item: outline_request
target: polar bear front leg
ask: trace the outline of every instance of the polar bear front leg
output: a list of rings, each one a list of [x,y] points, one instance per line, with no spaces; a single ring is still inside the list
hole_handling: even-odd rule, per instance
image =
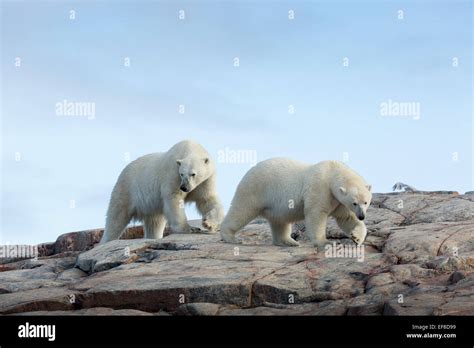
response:
[[[160,239],[163,237],[163,233],[166,225],[166,220],[164,216],[165,215],[158,214],[160,215],[148,216],[144,219],[144,237],[147,239]]]
[[[176,196],[172,196],[164,200],[164,214],[169,223],[172,232],[177,233],[190,233],[201,232],[201,229],[196,227],[192,227],[188,224],[184,208],[184,202],[181,198]]]
[[[202,226],[211,232],[215,232],[219,230],[221,224],[224,217],[224,212],[215,188],[215,176],[212,176],[199,185],[186,197],[186,201],[194,201],[198,210],[202,217]]]
[[[367,230],[366,226],[363,222],[358,220],[356,217],[351,215],[351,216],[343,218],[336,217],[336,221],[338,225],[345,233],[349,237],[358,245],[361,245],[365,240],[367,234]]]
[[[312,210],[305,214],[305,232],[309,237],[313,245],[317,247],[323,247],[328,241],[326,237],[326,228],[327,224],[328,214],[317,210]]]
[[[211,232],[215,232],[219,230],[222,221],[224,216],[223,208],[217,196],[214,195],[209,197],[204,198],[196,200],[196,205],[198,210],[202,216],[202,226],[207,229]]]
[[[366,226],[363,222],[359,222],[354,228],[351,233],[351,237],[354,242],[359,246],[363,244],[366,238],[367,234],[367,230]]]

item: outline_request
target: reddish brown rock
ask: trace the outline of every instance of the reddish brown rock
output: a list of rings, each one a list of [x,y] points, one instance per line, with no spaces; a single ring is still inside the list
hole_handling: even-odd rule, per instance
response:
[[[258,218],[236,235],[244,244],[238,245],[223,243],[218,234],[168,234],[162,240],[144,240],[141,226],[129,228],[121,239],[98,246],[103,229],[69,233],[59,236],[55,243],[45,243],[38,246],[40,258],[2,260],[0,267],[0,313],[40,315],[52,314],[69,315],[363,315],[474,315],[474,215],[474,194],[457,195],[452,192],[404,192],[391,194],[375,194],[367,218],[368,235],[362,259],[326,254],[324,249],[317,250],[308,242],[303,222],[294,226],[294,235],[302,244],[297,248],[272,246],[270,229],[266,221]],[[330,242],[349,246],[354,245],[334,223],[330,220],[327,233]]]

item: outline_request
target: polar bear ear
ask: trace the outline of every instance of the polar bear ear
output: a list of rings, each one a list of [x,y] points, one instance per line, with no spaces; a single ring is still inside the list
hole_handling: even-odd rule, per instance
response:
[[[179,166],[182,164],[182,160],[178,160],[176,161],[178,165]]]
[[[205,158],[204,161],[205,164],[208,164],[209,162],[209,158]]]
[[[367,190],[370,192],[372,187],[370,186],[372,185],[366,185]]]
[[[345,188],[341,186],[339,189],[341,193],[346,194],[346,189]]]

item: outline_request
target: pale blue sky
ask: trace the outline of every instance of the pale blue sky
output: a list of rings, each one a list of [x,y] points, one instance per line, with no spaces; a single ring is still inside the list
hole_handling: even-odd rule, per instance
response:
[[[103,226],[110,192],[125,162],[124,155],[128,151],[132,159],[147,153],[166,150],[181,139],[190,138],[200,141],[217,160],[218,151],[226,148],[256,151],[259,161],[270,157],[285,156],[310,162],[342,158],[345,151],[349,156],[348,164],[366,178],[377,192],[388,192],[397,180],[424,190],[456,190],[462,192],[473,189],[472,143],[472,6],[470,1],[229,1],[81,1],[1,1],[1,64],[2,68],[1,119],[1,243],[35,243],[54,240],[59,234]],[[227,211],[236,186],[251,165],[218,163],[218,190]],[[380,104],[389,101],[420,103],[420,119],[380,116]],[[55,104],[64,100],[80,102],[95,102],[96,118],[59,116],[55,114]],[[186,10],[186,20],[178,20],[179,9]],[[124,57],[131,57],[131,67],[123,67]],[[295,10],[295,20],[288,20],[288,10]],[[233,67],[233,57],[240,57],[240,67]],[[76,20],[69,20],[70,10],[76,10]],[[177,111],[181,103],[187,108],[183,115]],[[294,105],[295,114],[288,114],[288,105]],[[404,20],[398,19],[398,10],[404,10]],[[21,67],[15,67],[15,57],[21,58]],[[343,67],[343,57],[349,58],[349,67]],[[459,65],[452,67],[453,57],[458,57]],[[192,207],[187,216],[198,217]],[[21,153],[21,161],[15,161],[15,152]],[[75,200],[77,207],[70,209],[70,200]],[[453,160],[453,152],[458,152],[458,161]]]

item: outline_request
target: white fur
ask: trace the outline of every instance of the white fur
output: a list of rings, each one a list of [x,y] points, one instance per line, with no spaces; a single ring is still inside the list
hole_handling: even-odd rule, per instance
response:
[[[263,161],[248,171],[238,186],[229,211],[224,220],[221,227],[221,236],[224,241],[236,244],[235,233],[259,215],[266,218],[271,225],[274,244],[284,246],[298,246],[297,242],[291,238],[291,223],[305,219],[306,232],[314,245],[321,246],[326,243],[326,228],[328,216],[333,216],[342,230],[348,234],[358,244],[362,244],[366,236],[366,228],[364,223],[358,219],[356,215],[364,216],[371,200],[370,186],[365,183],[364,179],[344,164],[336,161],[326,161],[313,165],[285,158],[276,158]]]
[[[164,229],[167,221],[173,232],[196,232],[201,229],[192,227],[188,224],[184,209],[184,202],[195,202],[198,210],[203,217],[203,226],[212,231],[217,230],[223,217],[223,210],[215,190],[216,178],[216,172],[214,164],[207,151],[199,144],[188,139],[175,144],[169,151],[162,153],[154,153],[140,157],[125,167],[118,179],[111,196],[102,243],[119,238],[128,223],[133,219],[143,221],[145,238],[162,238]],[[183,187],[190,192],[183,192],[179,187]]]

